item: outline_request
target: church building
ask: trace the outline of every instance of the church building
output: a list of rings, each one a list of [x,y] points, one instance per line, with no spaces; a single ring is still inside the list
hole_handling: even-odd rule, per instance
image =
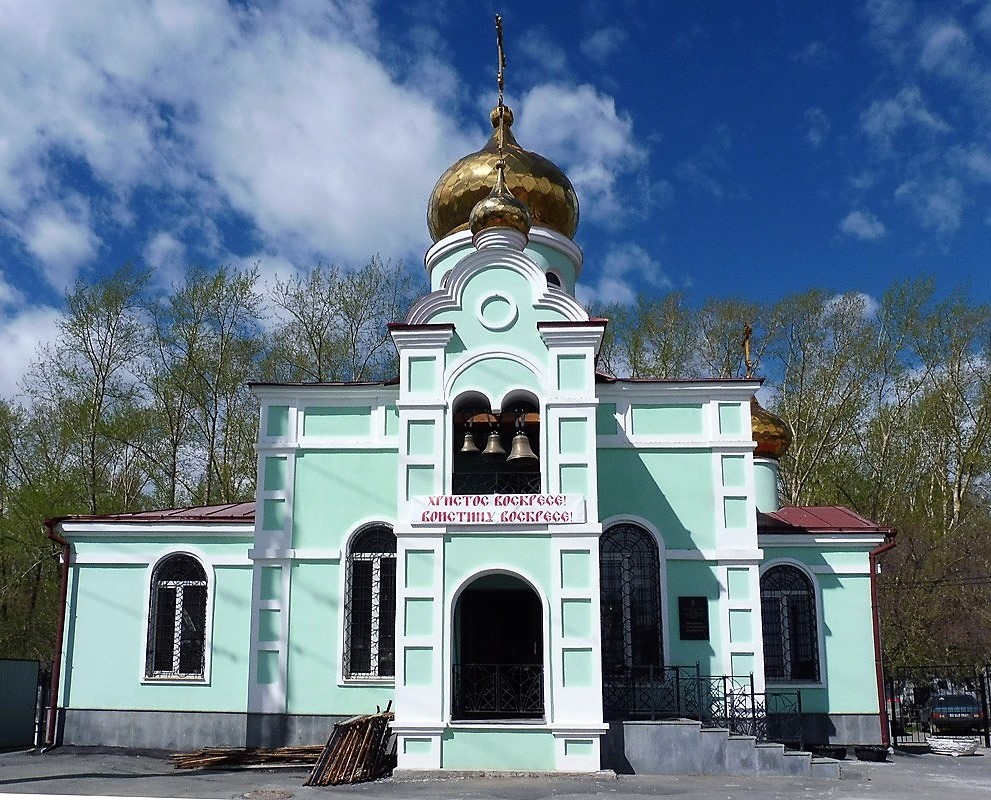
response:
[[[512,112],[500,102],[492,114],[493,138],[442,174],[429,200],[428,291],[390,331],[399,355],[399,377],[384,383],[253,384],[260,405],[256,498],[252,503],[49,520],[49,536],[63,545],[65,600],[56,677],[59,738],[66,744],[185,750],[206,746],[264,746],[323,743],[336,721],[392,704],[399,768],[407,770],[732,771],[725,758],[711,768],[704,745],[670,747],[663,736],[696,736],[708,729],[743,735],[753,752],[764,739],[798,745],[869,746],[884,743],[873,586],[877,554],[895,535],[842,508],[779,508],[778,461],[791,440],[788,425],[756,404],[757,379],[632,380],[600,373],[595,361],[607,321],[590,316],[574,295],[583,257],[574,240],[579,212],[575,190],[559,167],[515,142]]]

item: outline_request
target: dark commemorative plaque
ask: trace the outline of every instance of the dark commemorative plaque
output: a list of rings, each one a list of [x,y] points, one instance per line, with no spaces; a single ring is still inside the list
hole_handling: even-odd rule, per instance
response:
[[[708,598],[703,596],[680,596],[679,601],[679,627],[681,640],[697,640],[708,641],[709,635]]]

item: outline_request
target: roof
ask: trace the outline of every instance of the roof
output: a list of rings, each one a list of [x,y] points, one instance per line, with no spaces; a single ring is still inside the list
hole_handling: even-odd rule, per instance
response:
[[[110,514],[86,515],[72,515],[55,518],[54,522],[71,521],[85,522],[90,521],[131,522],[220,522],[253,524],[255,516],[255,502],[251,501],[238,503],[190,507]]]
[[[840,506],[820,506],[816,507],[784,507],[774,512],[758,512],[757,528],[759,534],[851,533],[895,535],[896,529],[875,524],[851,510]]]

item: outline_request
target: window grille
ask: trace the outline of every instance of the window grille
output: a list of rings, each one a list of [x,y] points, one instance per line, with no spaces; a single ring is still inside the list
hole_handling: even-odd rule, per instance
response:
[[[765,675],[768,680],[800,680],[819,681],[818,643],[814,587],[808,576],[801,570],[793,566],[781,565],[767,570],[761,578],[762,623],[765,665]]]
[[[662,660],[660,609],[659,560],[657,545],[650,533],[637,525],[621,524],[611,528],[602,535],[600,542],[601,623],[603,674],[605,678],[629,676],[643,668],[661,666]]]
[[[145,673],[148,678],[200,678],[204,677],[207,599],[207,582],[205,570],[196,559],[189,555],[177,554],[163,559],[156,567],[152,575],[146,668]]]
[[[354,538],[348,554],[346,568],[344,673],[348,678],[377,678],[395,676],[396,560],[396,539],[392,531],[384,527],[374,527],[360,533]]]

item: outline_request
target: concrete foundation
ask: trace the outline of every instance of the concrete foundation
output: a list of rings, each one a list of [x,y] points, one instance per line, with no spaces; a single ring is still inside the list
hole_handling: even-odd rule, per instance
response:
[[[188,751],[206,747],[271,747],[325,744],[334,724],[345,718],[339,716],[235,713],[182,711],[67,709],[64,713],[61,743],[68,745],[116,747],[178,751]]]

